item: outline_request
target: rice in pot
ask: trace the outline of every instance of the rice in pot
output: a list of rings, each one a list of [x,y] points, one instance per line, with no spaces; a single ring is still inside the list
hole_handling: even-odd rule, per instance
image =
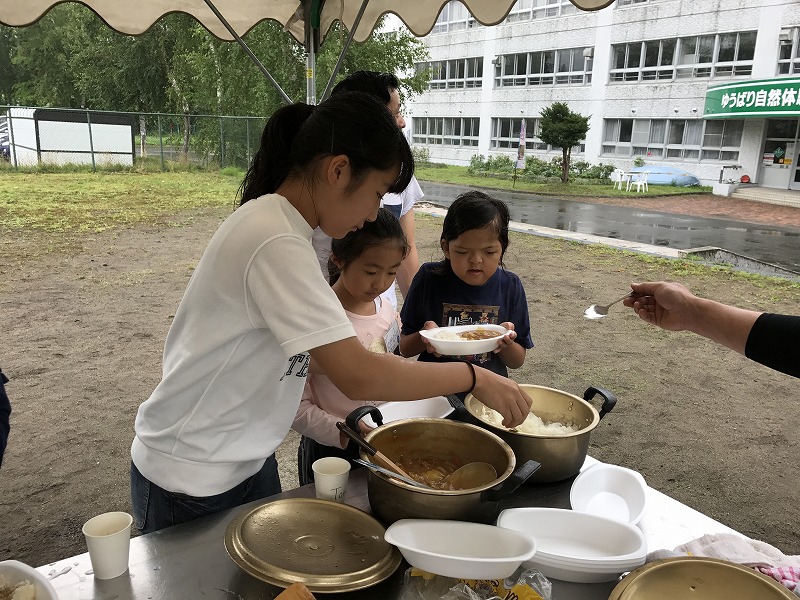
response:
[[[554,422],[546,423],[539,417],[532,412],[530,412],[523,423],[511,430],[530,434],[556,436],[570,434],[580,430],[580,426],[569,425],[559,422]],[[504,428],[502,424],[503,417],[496,411],[483,405],[480,416],[484,420],[497,427]]]

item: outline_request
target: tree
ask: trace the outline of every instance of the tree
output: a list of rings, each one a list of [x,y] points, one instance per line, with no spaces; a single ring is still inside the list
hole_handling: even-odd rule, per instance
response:
[[[539,137],[544,142],[554,147],[560,147],[562,151],[562,167],[561,182],[567,184],[569,180],[571,149],[583,140],[589,129],[588,117],[572,112],[566,103],[557,102],[541,111],[541,117]]]

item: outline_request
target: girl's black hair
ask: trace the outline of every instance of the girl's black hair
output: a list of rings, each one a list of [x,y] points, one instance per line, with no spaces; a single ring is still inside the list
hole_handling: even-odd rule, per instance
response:
[[[350,91],[359,91],[367,93],[383,101],[384,104],[388,104],[391,98],[390,91],[399,90],[400,85],[396,76],[388,72],[366,71],[362,70],[354,72],[339,82],[332,90],[331,95],[336,95],[343,92]]]
[[[503,266],[503,257],[509,243],[508,228],[510,217],[508,207],[504,202],[479,191],[472,190],[458,196],[448,208],[444,221],[440,241],[450,242],[456,239],[466,231],[491,227],[501,244],[501,249],[500,265]],[[444,259],[446,269],[451,269],[449,259]]]
[[[342,263],[340,268],[330,259],[328,261],[329,279],[331,286],[337,281],[342,271],[355,260],[365,252],[366,248],[383,245],[394,245],[401,249],[404,259],[410,248],[406,236],[398,219],[387,208],[379,208],[377,218],[373,221],[367,221],[362,228],[348,234],[342,238],[332,240],[331,257],[335,257]]]
[[[275,192],[288,176],[304,177],[311,188],[311,171],[319,160],[327,156],[346,155],[350,160],[353,177],[351,188],[355,188],[369,172],[386,170],[400,165],[399,177],[388,191],[398,193],[406,188],[413,174],[414,164],[410,147],[385,104],[364,92],[343,92],[315,106],[299,103],[282,107],[275,112],[265,126],[259,148],[239,189],[240,205],[262,195]]]

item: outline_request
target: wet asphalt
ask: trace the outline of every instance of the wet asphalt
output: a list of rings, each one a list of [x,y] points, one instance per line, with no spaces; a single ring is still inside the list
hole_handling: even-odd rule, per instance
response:
[[[710,246],[720,248],[762,262],[800,273],[800,228],[770,226],[722,219],[680,215],[636,208],[612,206],[537,196],[524,193],[494,190],[491,194],[507,203],[513,221],[554,229],[683,250]],[[421,181],[420,184],[425,194],[423,201],[447,208],[456,196],[470,189],[466,187]]]

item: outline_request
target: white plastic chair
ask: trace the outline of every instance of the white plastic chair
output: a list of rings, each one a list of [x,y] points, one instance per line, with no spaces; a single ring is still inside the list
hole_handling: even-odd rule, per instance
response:
[[[626,173],[621,170],[615,170],[612,175],[613,185],[613,189],[618,189],[622,190],[624,185],[627,178]]]
[[[634,178],[630,181],[628,189],[630,190],[633,185],[635,185],[637,193],[642,191],[642,187],[645,191],[649,191],[647,180],[650,173],[649,171],[645,171],[634,174]]]

